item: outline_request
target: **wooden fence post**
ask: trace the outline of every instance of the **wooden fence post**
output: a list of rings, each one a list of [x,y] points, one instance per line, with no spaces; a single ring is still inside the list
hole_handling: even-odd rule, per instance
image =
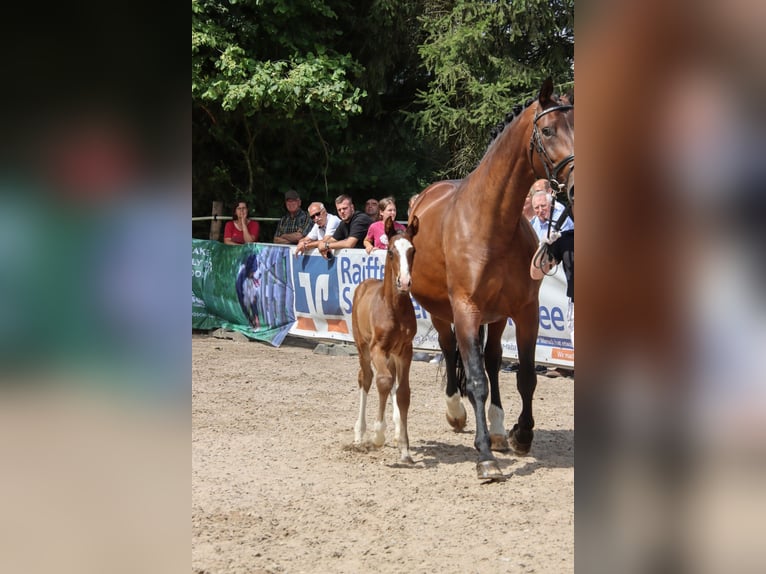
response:
[[[223,214],[223,202],[219,201],[213,201],[212,206],[212,215],[219,217],[211,221],[210,234],[210,240],[220,241],[221,231],[222,222],[221,217]]]

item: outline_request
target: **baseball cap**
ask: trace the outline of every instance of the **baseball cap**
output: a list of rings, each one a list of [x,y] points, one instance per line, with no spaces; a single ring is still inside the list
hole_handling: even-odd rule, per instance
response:
[[[285,194],[285,199],[300,199],[300,197],[297,191],[290,189],[292,190],[288,190]]]

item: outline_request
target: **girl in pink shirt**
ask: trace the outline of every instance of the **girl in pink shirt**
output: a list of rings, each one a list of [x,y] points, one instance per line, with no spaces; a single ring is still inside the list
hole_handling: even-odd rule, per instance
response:
[[[396,207],[394,197],[387,197],[379,200],[379,211],[381,219],[372,223],[369,228],[364,243],[365,248],[368,254],[375,249],[388,249],[388,238],[384,232],[385,221],[390,217],[394,222],[394,228],[398,231],[404,231],[406,227],[399,223],[395,222],[396,214]]]

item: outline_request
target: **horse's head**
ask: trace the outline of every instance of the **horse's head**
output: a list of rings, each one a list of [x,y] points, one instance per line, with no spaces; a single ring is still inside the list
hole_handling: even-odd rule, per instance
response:
[[[568,196],[573,192],[574,179],[573,175],[574,163],[574,121],[573,106],[570,99],[559,99],[553,96],[553,82],[549,77],[541,88],[534,110],[533,126],[529,152],[533,170],[538,173],[538,166],[542,166],[545,176],[550,182],[555,192],[566,191]]]
[[[392,218],[387,219],[385,225],[385,232],[389,240],[388,244],[386,277],[391,277],[397,290],[401,292],[408,293],[411,287],[411,270],[414,257],[414,250],[412,239],[418,231],[419,221],[417,215],[413,217],[404,232],[396,232]]]

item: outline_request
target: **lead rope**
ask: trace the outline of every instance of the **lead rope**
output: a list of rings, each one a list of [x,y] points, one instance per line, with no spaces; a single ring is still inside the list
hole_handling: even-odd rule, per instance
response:
[[[565,220],[567,213],[566,208],[562,214],[556,222],[552,224],[552,220],[550,218],[546,235],[546,239],[541,242],[545,244],[542,249],[538,249],[533,259],[534,266],[542,271],[544,275],[552,275],[556,273],[559,263],[557,263],[547,272],[543,270],[543,263],[544,259],[551,259],[548,253],[549,246],[561,236],[560,228]],[[552,178],[548,180],[552,189],[557,188],[559,192],[551,194],[551,217],[555,210],[556,198],[557,194],[561,192],[565,185]],[[553,227],[553,235],[551,232]]]

